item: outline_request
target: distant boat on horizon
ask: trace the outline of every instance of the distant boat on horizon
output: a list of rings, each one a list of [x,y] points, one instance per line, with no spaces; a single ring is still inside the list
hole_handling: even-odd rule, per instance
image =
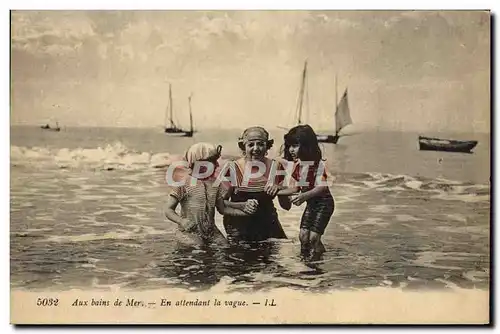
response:
[[[60,123],[56,122],[56,127],[54,128],[50,127],[50,125],[48,123],[44,125],[40,126],[41,129],[46,130],[57,132],[61,131],[60,130],[59,124]]]
[[[173,106],[172,91],[171,84],[169,84],[169,103],[166,110],[165,115],[165,121],[164,132],[168,134],[181,136],[184,137],[192,137],[195,131],[194,131],[192,114],[191,103],[192,93],[188,98],[189,111],[190,119],[190,130],[185,130],[180,127],[176,125],[173,119]],[[166,124],[169,123],[169,125]]]
[[[418,139],[419,141],[419,150],[432,151],[459,152],[460,153],[472,153],[471,151],[478,143],[478,141],[472,140],[457,140],[437,138],[421,136],[419,135]]]

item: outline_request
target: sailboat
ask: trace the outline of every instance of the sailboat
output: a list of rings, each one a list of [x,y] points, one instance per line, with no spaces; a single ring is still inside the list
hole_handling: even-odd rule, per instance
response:
[[[57,127],[53,128],[49,126],[51,125],[47,124],[40,126],[41,129],[52,131],[59,132],[60,130],[60,128],[58,122],[56,122],[56,126]]]
[[[176,125],[173,119],[173,106],[172,91],[171,84],[169,84],[169,103],[165,115],[165,123],[164,132],[168,134],[176,135],[186,137],[192,137],[194,132],[193,126],[193,122],[191,106],[191,96],[188,98],[190,118],[190,130],[185,130]],[[169,126],[167,126],[167,117],[169,121]]]
[[[335,121],[336,124],[335,129],[335,135],[317,134],[318,142],[331,143],[336,144],[341,136],[340,131],[348,125],[353,123],[350,114],[349,106],[348,101],[348,92],[347,87],[339,103],[337,105],[337,77],[335,77],[335,104],[336,102]],[[302,74],[302,78],[297,105],[297,125],[302,124],[302,115],[304,99],[304,93],[309,94],[306,89],[307,81],[307,61],[306,59],[304,66]],[[287,128],[281,127],[279,127],[285,129]],[[308,95],[306,96],[308,99]]]
[[[340,101],[336,106],[335,119],[336,127],[335,131],[335,135],[328,135],[318,134],[317,137],[319,142],[332,143],[336,144],[341,136],[340,131],[348,125],[353,123],[350,115],[350,111],[348,101],[348,89],[346,88],[344,93]]]

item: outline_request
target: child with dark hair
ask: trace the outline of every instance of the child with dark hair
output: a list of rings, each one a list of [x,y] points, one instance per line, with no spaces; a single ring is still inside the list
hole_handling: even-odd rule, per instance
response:
[[[301,244],[301,252],[304,257],[309,258],[315,258],[323,253],[325,249],[321,239],[334,211],[334,200],[326,183],[327,177],[322,158],[322,154],[314,130],[308,125],[300,125],[291,129],[284,137],[284,158],[289,161],[293,161],[295,165],[292,176],[294,180],[298,182],[298,186],[279,191],[277,195],[292,195],[298,192],[299,194],[292,198],[291,203],[295,205],[299,206],[304,202],[308,202],[301,220],[299,237]],[[317,183],[321,180],[321,184]]]

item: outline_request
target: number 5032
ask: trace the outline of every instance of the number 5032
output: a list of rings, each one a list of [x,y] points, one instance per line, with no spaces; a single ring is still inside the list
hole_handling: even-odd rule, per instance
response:
[[[37,306],[58,306],[59,300],[56,298],[38,298],[37,301]]]

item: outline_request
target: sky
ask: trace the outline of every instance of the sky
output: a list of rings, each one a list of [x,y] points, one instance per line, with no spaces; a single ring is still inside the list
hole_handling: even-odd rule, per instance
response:
[[[354,129],[372,129],[416,131],[490,132],[490,16],[488,12],[466,11],[223,11],[13,11],[11,15],[11,124],[41,124],[57,122],[66,126],[160,127],[164,125],[169,85],[172,85],[174,115],[183,126],[188,123],[188,97],[191,93],[195,128],[242,128],[253,125],[272,127],[293,125],[301,74],[306,58],[308,63],[307,97],[305,107],[305,121],[319,130],[334,130],[335,103],[347,88]]]

